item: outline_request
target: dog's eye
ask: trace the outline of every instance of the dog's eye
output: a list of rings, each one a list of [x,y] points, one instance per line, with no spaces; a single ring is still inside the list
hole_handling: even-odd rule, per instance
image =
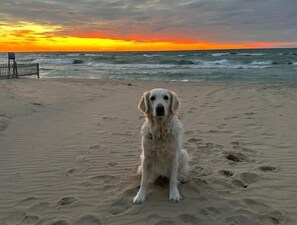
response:
[[[151,96],[150,99],[150,101],[154,101],[155,100],[155,96]]]
[[[163,98],[164,100],[168,100],[169,98],[166,94]]]

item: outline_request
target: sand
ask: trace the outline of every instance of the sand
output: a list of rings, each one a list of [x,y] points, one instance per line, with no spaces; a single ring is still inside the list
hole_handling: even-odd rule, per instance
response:
[[[290,224],[297,224],[297,137],[297,85],[245,85],[131,81],[83,80],[75,80],[17,79],[19,80],[0,80],[0,224],[41,224],[56,225],[79,224],[83,225],[100,224],[146,224],[150,225],[179,224],[231,225]],[[179,112],[185,131],[183,145],[191,155],[189,182],[178,186],[184,199],[178,203],[168,201],[168,183],[150,184],[146,203],[134,206],[131,201],[138,189],[139,179],[136,174],[140,151],[140,128],[143,122],[143,115],[136,107],[142,92],[155,87],[164,87],[175,91],[181,99],[182,105]]]

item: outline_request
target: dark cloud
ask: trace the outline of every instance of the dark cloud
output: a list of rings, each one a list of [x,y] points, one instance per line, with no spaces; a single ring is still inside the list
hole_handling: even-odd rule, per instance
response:
[[[77,35],[85,33],[100,33],[113,36],[126,38],[138,36],[141,40],[141,33],[146,34],[142,39],[149,39],[150,35],[152,39],[173,38],[179,37],[183,39],[196,41],[207,40],[222,42],[234,42],[265,41],[274,42],[297,41],[297,28],[296,24],[297,18],[297,0],[291,0],[204,0],[125,0],[126,1],[118,0],[52,0],[48,1],[36,0],[5,0],[1,2],[0,21],[2,23],[18,21],[28,21],[62,26],[65,29],[60,31],[60,34],[67,35]]]

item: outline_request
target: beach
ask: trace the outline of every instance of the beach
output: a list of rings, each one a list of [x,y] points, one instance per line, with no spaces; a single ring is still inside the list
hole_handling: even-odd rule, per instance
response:
[[[16,80],[0,80],[0,224],[47,224],[52,225],[83,224],[147,224],[152,225],[175,224],[235,225],[268,224],[297,224],[297,181],[296,177],[297,165],[297,113],[297,84],[213,84],[189,82],[67,79],[14,79]],[[140,130],[145,117],[136,107],[143,92],[156,87],[163,87],[176,92],[180,99],[181,105],[178,114],[184,126],[183,146],[191,155],[189,181],[178,186],[183,197],[180,203],[172,203],[169,199],[168,183],[151,183],[148,190],[146,203],[134,206],[131,201],[137,192],[140,180],[136,173],[139,162],[141,138]]]

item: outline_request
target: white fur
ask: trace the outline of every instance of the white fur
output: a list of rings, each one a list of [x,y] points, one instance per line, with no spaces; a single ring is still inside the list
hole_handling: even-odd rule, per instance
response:
[[[182,148],[182,142],[183,128],[181,123],[176,114],[176,112],[179,106],[179,101],[175,93],[165,89],[154,89],[144,93],[139,103],[139,109],[144,112],[146,116],[146,120],[141,129],[142,139],[142,145],[141,164],[138,169],[138,172],[141,173],[141,182],[139,191],[132,201],[135,203],[141,203],[145,201],[146,193],[148,185],[148,180],[149,176],[155,177],[162,176],[169,178],[170,182],[169,187],[169,199],[177,203],[182,198],[177,187],[177,181],[186,181],[188,169],[188,163],[189,159],[187,151]],[[164,106],[164,116],[158,116],[156,112],[156,106]]]

